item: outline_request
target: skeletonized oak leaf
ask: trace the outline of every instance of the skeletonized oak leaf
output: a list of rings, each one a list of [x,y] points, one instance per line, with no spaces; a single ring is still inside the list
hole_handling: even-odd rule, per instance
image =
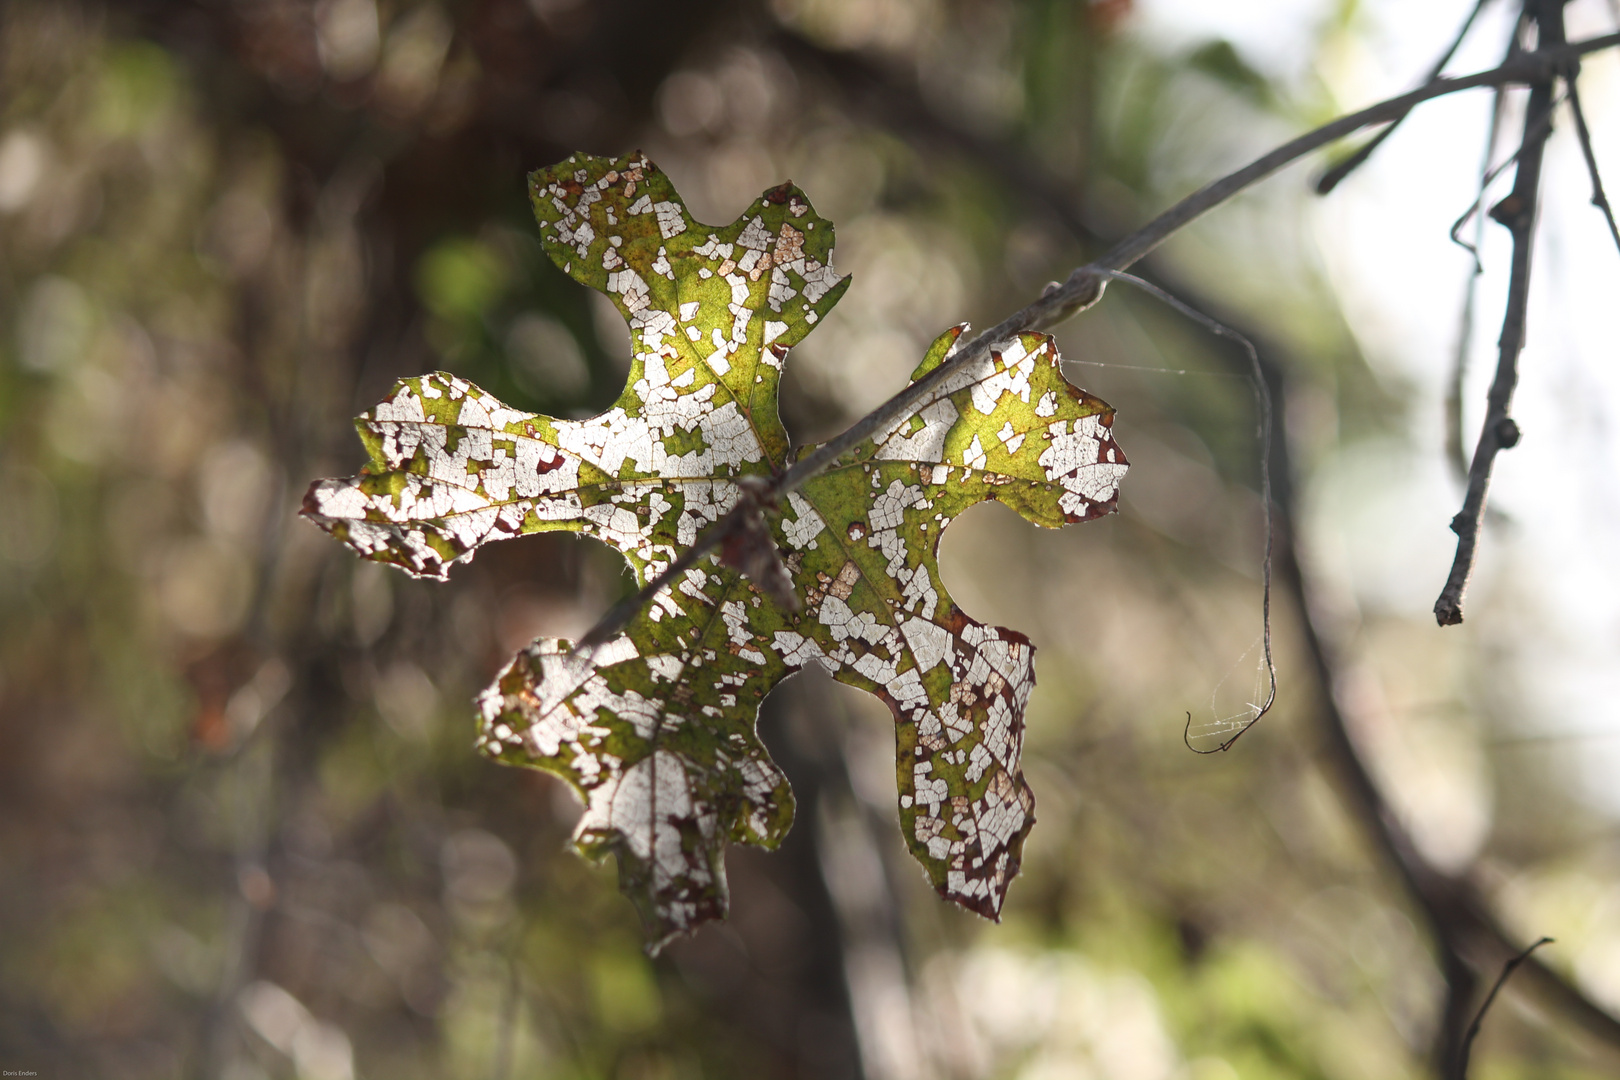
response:
[[[755,731],[760,700],[788,673],[813,663],[886,701],[896,718],[900,819],[908,845],[941,895],[996,919],[1033,820],[1033,798],[1019,768],[1025,706],[1034,681],[1032,644],[1019,632],[978,623],[956,608],[941,584],[936,549],[945,525],[973,503],[996,498],[1038,525],[1055,527],[1109,513],[1127,463],[1111,436],[1112,409],[1065,381],[1050,337],[1026,333],[998,344],[981,363],[953,371],[930,400],[791,494],[769,524],[800,605],[794,614],[771,602],[717,556],[701,561],[646,606],[617,637],[585,655],[563,640],[539,639],[518,654],[479,698],[481,751],[505,763],[541,768],[567,779],[586,805],[574,842],[588,856],[617,855],[623,887],[649,923],[653,948],[727,910],[723,849],[728,840],[776,848],[792,823],[793,796]],[[620,550],[645,585],[738,501],[740,486],[781,474],[793,456],[776,408],[783,360],[848,286],[831,267],[833,229],[791,184],[772,189],[725,229],[694,222],[665,176],[642,156],[610,160],[577,155],[529,178],[547,254],[576,280],[606,293],[629,321],[635,355],[625,391],[607,412],[579,422],[514,411],[460,378],[442,372],[405,380],[356,424],[372,460],[356,478],[316,482],[303,513],[364,556],[438,579],[488,541],[552,529],[587,533]],[[965,327],[953,328],[936,341],[912,379],[943,363]]]

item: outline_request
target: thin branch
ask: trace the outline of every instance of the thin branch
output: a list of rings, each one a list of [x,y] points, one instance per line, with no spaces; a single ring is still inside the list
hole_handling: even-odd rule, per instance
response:
[[[1483,273],[1480,251],[1483,244],[1486,215],[1479,213],[1488,195],[1489,187],[1499,175],[1518,162],[1525,145],[1521,141],[1521,146],[1500,163],[1483,171],[1477,196],[1468,209],[1452,225],[1448,234],[1451,241],[1470,253],[1475,265],[1466,285],[1464,305],[1459,319],[1459,333],[1444,408],[1446,430],[1445,445],[1446,455],[1455,476],[1466,484],[1469,477],[1468,450],[1462,429],[1462,399],[1468,359],[1472,347],[1479,278]],[[1502,95],[1499,88],[1486,153],[1487,167],[1498,136]],[[1535,129],[1538,137],[1543,138],[1551,131],[1552,120],[1558,101],[1542,115]],[[1472,242],[1463,240],[1459,234],[1466,223],[1474,219],[1476,226]]]
[[[620,601],[607,611],[573,648],[571,655],[586,654],[615,637],[632,621],[638,611],[662,590],[723,544],[730,534],[741,525],[751,503],[746,496],[730,511],[696,538],[693,544],[663,571],[636,593]]]
[[[1475,219],[1488,195],[1488,188],[1504,171],[1518,163],[1525,148],[1535,140],[1543,140],[1551,133],[1554,114],[1558,105],[1563,103],[1564,98],[1560,97],[1539,117],[1532,129],[1527,129],[1526,138],[1521,141],[1521,146],[1502,162],[1484,173],[1478,194],[1469,207],[1452,225],[1448,231],[1448,236],[1451,241],[1469,252],[1475,263],[1475,274],[1482,272],[1479,250],[1480,240],[1470,243],[1460,238],[1460,231],[1469,221]]]
[[[1124,240],[1098,262],[1116,270],[1129,266],[1183,227],[1250,186],[1313,151],[1368,126],[1395,121],[1423,102],[1468,89],[1509,84],[1535,84],[1551,78],[1565,65],[1586,54],[1620,45],[1620,33],[1524,52],[1493,69],[1468,76],[1437,80],[1426,86],[1340,118],[1292,140],[1237,171],[1197,191]]]
[[[1450,523],[1459,540],[1451,571],[1433,609],[1437,621],[1442,627],[1463,622],[1463,598],[1472,570],[1494,462],[1498,453],[1517,444],[1520,430],[1508,414],[1518,375],[1517,362],[1524,342],[1534,236],[1544,151],[1551,124],[1545,123],[1553,108],[1554,79],[1563,69],[1549,71],[1531,86],[1513,190],[1491,210],[1492,217],[1508,227],[1514,240],[1508,294],[1499,346],[1497,370],[1487,398],[1487,412],[1470,466],[1464,506]],[[1551,41],[1555,48],[1563,43],[1563,4],[1551,2],[1537,7],[1538,46]],[[1551,50],[1538,49],[1531,57]]]
[[[1454,225],[1451,234],[1453,240],[1471,251],[1474,258],[1474,269],[1466,282],[1464,303],[1460,314],[1458,337],[1444,406],[1446,455],[1455,476],[1462,481],[1467,475],[1466,449],[1462,429],[1462,396],[1473,340],[1479,280],[1483,270],[1479,254],[1484,234],[1484,217],[1476,218],[1474,241],[1471,246],[1458,238],[1460,224]],[[1491,164],[1500,136],[1504,116],[1505,90],[1499,86],[1494,92],[1491,118],[1481,170],[1480,193],[1474,205],[1478,206],[1485,199],[1485,191],[1495,174]],[[1517,28],[1509,51],[1517,50]]]
[[[1526,961],[1537,950],[1544,945],[1553,943],[1555,939],[1543,936],[1505,963],[1501,972],[1479,1008],[1462,1041],[1456,1071],[1458,1080],[1466,1080],[1472,1046],[1480,1031],[1483,1020],[1498,994],[1516,969]]]
[[[1249,377],[1256,399],[1261,471],[1261,493],[1265,538],[1262,577],[1263,656],[1268,678],[1268,690],[1264,701],[1252,707],[1255,713],[1217,747],[1201,750],[1193,747],[1188,738],[1191,721],[1189,713],[1188,729],[1184,729],[1184,743],[1197,754],[1213,754],[1228,750],[1270,711],[1277,697],[1277,676],[1272,650],[1271,617],[1272,577],[1274,546],[1273,505],[1270,463],[1273,421],[1272,401],[1256,347],[1247,337],[1185,303],[1165,290],[1139,277],[1119,271],[1097,270],[1105,278],[1127,283],[1165,303],[1211,332],[1235,342],[1246,352],[1251,368]]]
[[[1569,99],[1571,104],[1579,142],[1593,186],[1592,204],[1601,210],[1617,247],[1620,248],[1620,230],[1605,192],[1592,146],[1591,139],[1575,80],[1572,74],[1567,81]]]
[[[1480,251],[1484,242],[1485,216],[1476,216],[1473,243],[1462,241],[1458,235],[1464,218],[1452,226],[1450,239],[1469,250],[1473,258],[1474,269],[1467,282],[1456,347],[1444,407],[1446,456],[1454,476],[1465,483],[1468,471],[1468,451],[1463,430],[1463,391],[1473,344],[1479,288],[1479,279],[1483,272]],[[1487,189],[1501,167],[1492,166],[1506,116],[1506,87],[1497,87],[1494,92],[1490,123],[1480,173],[1479,195],[1470,209],[1471,215],[1484,201]],[[1509,34],[1504,62],[1523,52],[1523,35],[1528,22],[1522,9],[1515,18]],[[1517,160],[1516,150],[1509,160]]]
[[[1354,170],[1367,161],[1376,150],[1401,124],[1403,117],[1391,123],[1351,155],[1325,172],[1315,183],[1315,192],[1320,195],[1327,195]],[[1475,6],[1471,10],[1444,53],[1432,66],[1420,85],[1426,85],[1438,79],[1442,72],[1466,37],[1480,13],[1491,0],[1476,0]]]
[[[1095,303],[1102,295],[1104,276],[1098,270],[1124,270],[1204,214],[1309,153],[1368,126],[1395,121],[1424,101],[1473,88],[1550,79],[1558,67],[1584,54],[1620,45],[1620,34],[1612,34],[1577,43],[1523,53],[1500,67],[1465,77],[1442,80],[1330,122],[1283,145],[1229,175],[1201,188],[1122,240],[1095,262],[1076,268],[1061,285],[1046,290],[1040,298],[982,334],[920,380],[909,385],[842,433],[796,463],[773,484],[773,495],[795,490],[874,434],[909,415],[957,368],[981,361],[992,345],[1021,332],[1050,328]]]

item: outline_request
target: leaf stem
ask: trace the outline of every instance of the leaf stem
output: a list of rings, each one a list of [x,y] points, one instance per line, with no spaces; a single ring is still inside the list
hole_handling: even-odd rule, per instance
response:
[[[751,504],[745,498],[695,539],[694,543],[663,571],[636,593],[620,601],[607,611],[573,648],[571,655],[587,654],[613,638],[629,624],[640,609],[663,589],[695,565],[700,559],[719,548],[730,533],[741,525]]]

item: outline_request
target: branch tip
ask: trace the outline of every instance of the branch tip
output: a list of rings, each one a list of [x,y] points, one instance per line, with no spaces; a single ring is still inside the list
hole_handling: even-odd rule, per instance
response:
[[[1466,1080],[1472,1046],[1479,1033],[1485,1016],[1500,991],[1517,968],[1528,960],[1535,951],[1547,944],[1554,943],[1555,939],[1543,936],[1507,961],[1475,1015],[1460,1044],[1455,1075]]]
[[[1487,396],[1487,412],[1468,471],[1467,487],[1462,510],[1451,520],[1458,542],[1453,564],[1433,610],[1438,624],[1443,627],[1463,622],[1463,597],[1472,571],[1495,458],[1500,451],[1518,444],[1520,432],[1508,413],[1518,378],[1518,360],[1524,344],[1531,275],[1531,263],[1543,161],[1554,108],[1555,81],[1579,55],[1564,45],[1563,4],[1551,3],[1535,8],[1539,42],[1555,44],[1518,57],[1541,55],[1555,59],[1531,85],[1511,192],[1488,211],[1491,217],[1506,226],[1512,234],[1511,270],[1498,349],[1497,369]]]

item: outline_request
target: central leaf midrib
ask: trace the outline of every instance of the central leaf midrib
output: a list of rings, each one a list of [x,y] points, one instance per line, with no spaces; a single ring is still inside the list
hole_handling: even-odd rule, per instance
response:
[[[678,352],[685,352],[697,363],[701,363],[729,399],[737,403],[755,437],[762,458],[773,473],[780,468],[781,462],[774,460],[767,448],[766,439],[754,417],[753,401],[754,393],[766,383],[753,381],[763,361],[763,351],[769,347],[763,343],[763,334],[761,330],[761,344],[756,347],[746,341],[741,347],[751,351],[752,359],[748,366],[747,376],[750,389],[748,404],[744,403],[726,383],[724,377],[709,363],[714,351],[706,357],[699,354],[696,348],[697,343],[681,334],[676,335],[675,345]],[[683,325],[679,313],[681,292],[678,284],[675,311],[664,310],[675,319],[677,326]],[[692,219],[694,225],[716,237],[722,234],[713,226],[704,225]],[[696,258],[695,253],[687,249],[675,255],[676,260]],[[749,306],[751,324],[755,317],[763,319],[760,307]],[[741,219],[732,227],[737,229],[737,236],[725,242],[735,244],[740,234]],[[684,282],[695,276],[689,272],[677,276],[677,282]],[[703,300],[699,299],[699,315],[705,314]],[[736,371],[743,365],[734,363],[729,370]]]
[[[662,744],[662,737],[668,726],[666,721],[672,711],[666,698],[665,706],[658,711],[658,719],[647,741],[653,774],[649,797],[648,838],[649,861],[656,865],[657,809],[657,753]],[[680,669],[671,684],[677,687],[682,684],[685,674],[691,666],[691,657],[701,651],[721,614],[722,607],[729,599],[739,579],[729,574],[729,578],[719,599],[710,607],[707,619],[690,648],[682,653]]]

